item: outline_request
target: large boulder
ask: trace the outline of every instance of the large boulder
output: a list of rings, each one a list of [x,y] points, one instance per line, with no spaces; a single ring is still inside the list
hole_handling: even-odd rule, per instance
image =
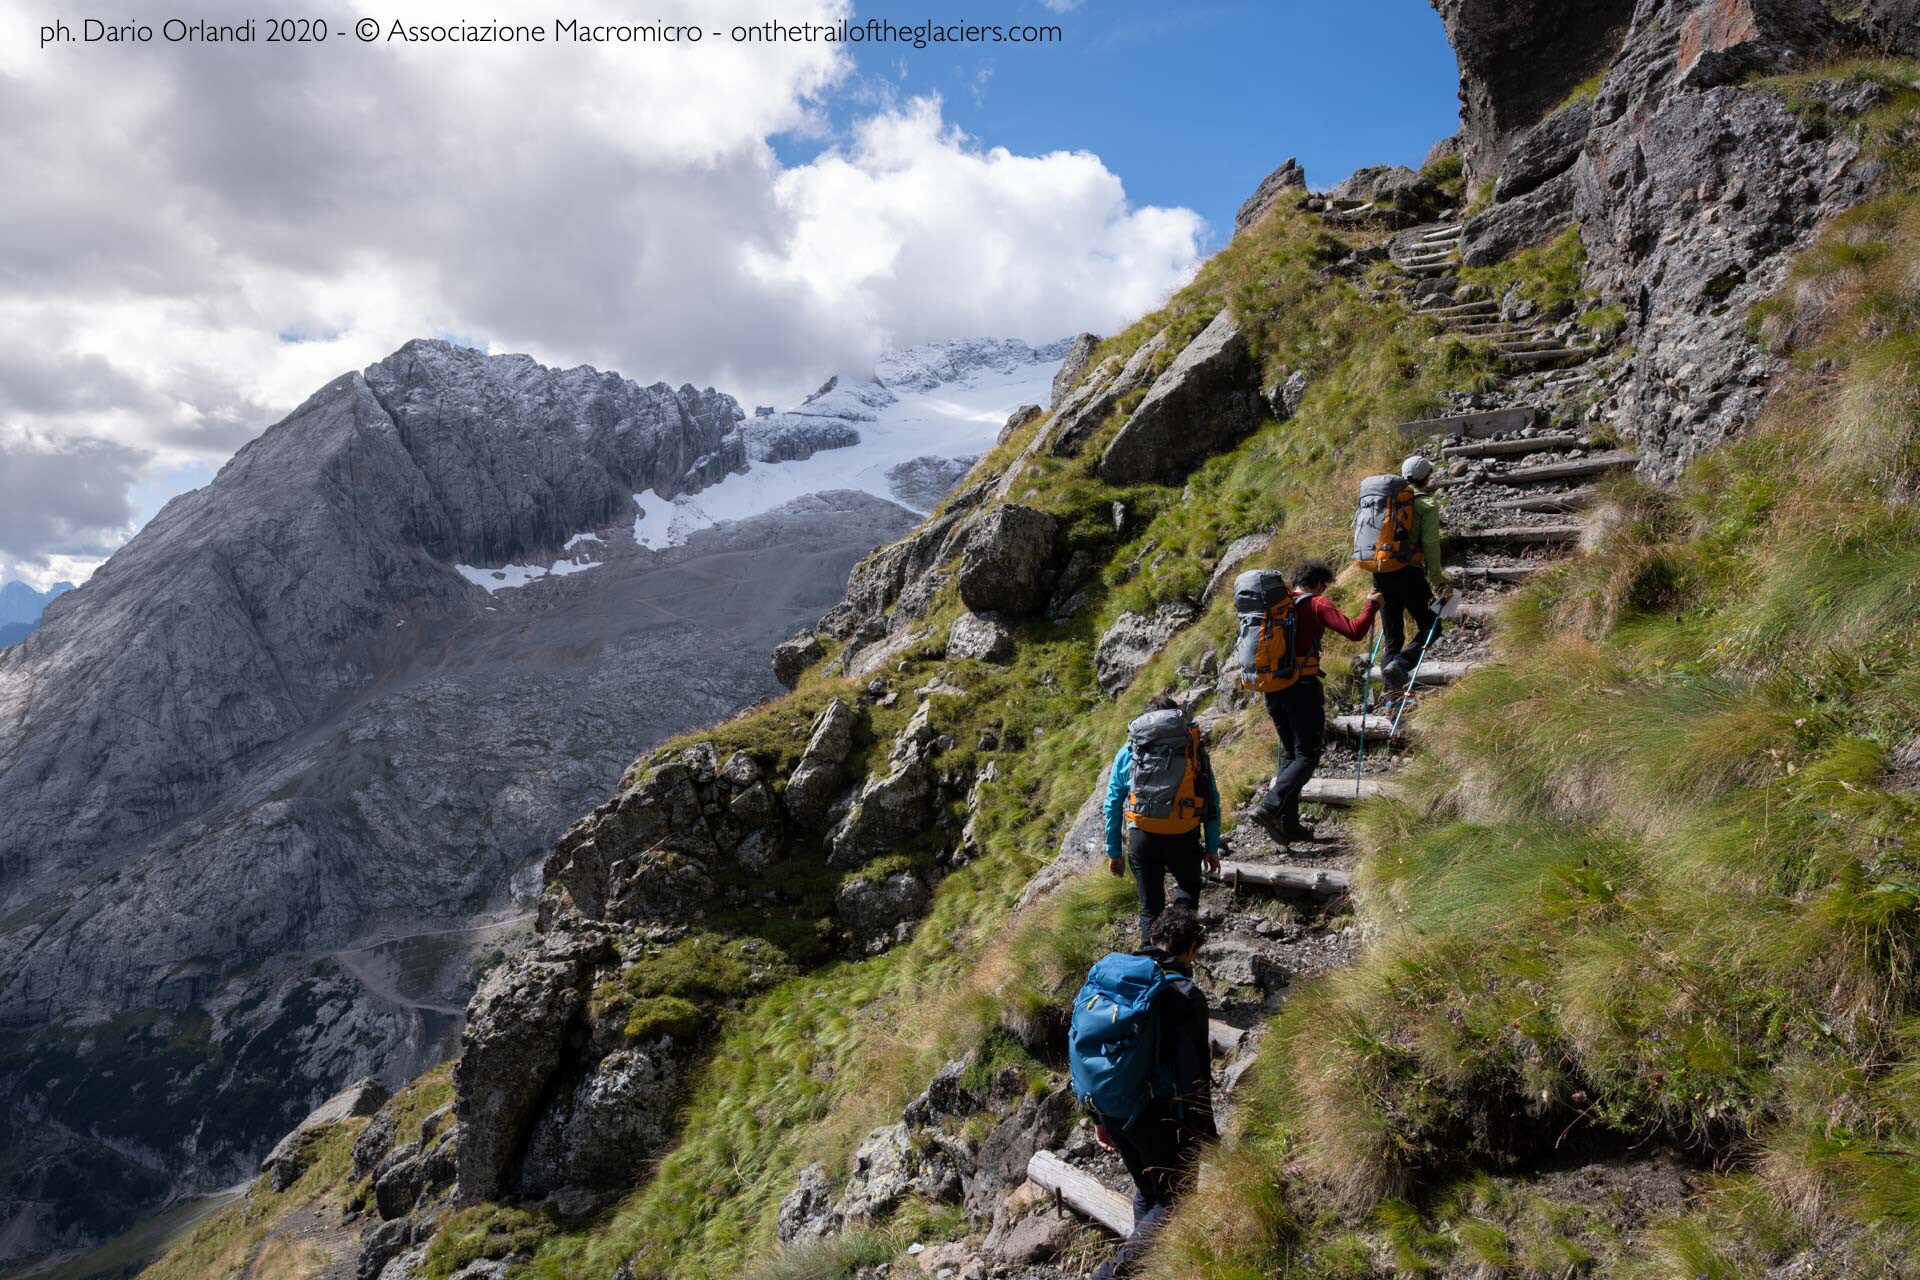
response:
[[[1116,697],[1130,685],[1139,671],[1163,649],[1174,634],[1192,622],[1198,612],[1190,605],[1178,601],[1159,604],[1150,614],[1123,612],[1102,636],[1096,648],[1095,671],[1100,688],[1110,697]]]
[[[1018,617],[1036,612],[1047,602],[1048,578],[1059,533],[1059,522],[1050,514],[1018,504],[1003,504],[987,512],[967,537],[958,573],[958,588],[963,603],[973,612],[998,612]]]
[[[774,674],[784,687],[792,689],[807,668],[822,658],[824,651],[817,636],[812,631],[800,633],[775,647],[771,658]]]
[[[931,895],[926,885],[913,873],[902,871],[877,879],[853,879],[843,886],[836,897],[836,912],[843,923],[858,937],[869,944],[895,940],[899,927],[924,915],[931,902]]]
[[[1006,420],[996,438],[996,445],[1004,444],[1011,439],[1020,431],[1040,418],[1044,417],[1048,410],[1040,405],[1027,404],[1016,407]]]
[[[496,967],[482,983],[469,1005],[460,1058],[453,1069],[455,1106],[462,1132],[458,1153],[458,1184],[465,1203],[497,1199],[514,1189],[519,1155],[545,1101],[549,1086],[583,1014],[586,996],[581,963],[574,957],[543,959],[539,952]]]
[[[1867,0],[1858,19],[1859,25],[1870,43],[1887,51],[1912,56],[1920,56],[1920,0]]]
[[[1470,267],[1490,265],[1524,249],[1553,238],[1573,221],[1575,178],[1570,171],[1552,179],[1523,196],[1493,206],[1490,210],[1469,220],[1464,226],[1461,255],[1463,264]]]
[[[995,1205],[1005,1193],[1025,1181],[1027,1165],[1037,1151],[1058,1148],[1079,1117],[1080,1109],[1070,1088],[1062,1087],[1025,1099],[989,1131],[981,1143],[967,1191],[966,1202],[969,1212],[981,1217],[990,1216]]]
[[[1388,202],[1410,212],[1424,210],[1439,194],[1434,182],[1415,171],[1401,165],[1381,165],[1361,168],[1327,192],[1330,199],[1343,202],[1350,201],[1366,203]]]
[[[904,758],[897,760],[887,774],[870,777],[860,792],[856,803],[829,838],[829,864],[846,870],[858,867],[905,844],[924,829],[933,816],[937,778],[930,747],[915,747]]]
[[[1305,191],[1307,187],[1304,171],[1295,158],[1290,158],[1266,176],[1236,212],[1234,235],[1238,235],[1256,223],[1284,193],[1295,191]]]
[[[1561,108],[1519,136],[1512,145],[1501,167],[1494,194],[1496,201],[1506,201],[1526,194],[1570,169],[1578,158],[1592,121],[1591,102],[1583,100]]]
[[[1072,339],[1065,357],[1052,382],[1049,409],[1058,408],[1064,400],[1078,385],[1091,364],[1092,357],[1101,340],[1096,334],[1082,332]]]
[[[783,798],[786,810],[796,824],[805,830],[817,827],[825,816],[841,784],[844,765],[851,751],[859,713],[845,702],[835,698],[815,719],[806,749],[789,779]]]
[[[1102,456],[1098,469],[1101,479],[1115,485],[1176,481],[1208,457],[1234,445],[1257,425],[1261,417],[1255,365],[1244,337],[1229,310],[1223,310],[1162,373]]]
[[[911,1194],[936,1202],[957,1200],[962,1186],[959,1163],[937,1135],[926,1135],[927,1141],[900,1122],[872,1130],[855,1151],[850,1177],[834,1208],[834,1217],[844,1223],[876,1221]]]
[[[955,620],[950,629],[947,647],[948,657],[999,663],[1007,661],[1014,654],[1014,641],[1012,631],[1004,621],[991,615],[965,613]]]

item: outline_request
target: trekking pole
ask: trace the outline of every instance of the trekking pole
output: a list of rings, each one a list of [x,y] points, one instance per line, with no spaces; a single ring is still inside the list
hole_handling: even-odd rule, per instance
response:
[[[1389,738],[1389,751],[1393,742],[1397,737],[1400,723],[1417,682],[1418,673],[1430,648],[1435,641],[1443,620],[1436,614],[1426,640],[1423,644],[1420,655],[1409,675],[1406,690],[1402,697],[1394,718]]]
[[[1371,629],[1372,641],[1363,678],[1363,701],[1355,779],[1355,799],[1360,797],[1366,738],[1366,724],[1370,709],[1370,690],[1371,670],[1376,660],[1380,643],[1380,630],[1377,620]]]

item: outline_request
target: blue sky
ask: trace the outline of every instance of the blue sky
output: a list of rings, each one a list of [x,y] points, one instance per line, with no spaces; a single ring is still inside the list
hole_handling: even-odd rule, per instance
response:
[[[1281,0],[1086,0],[1067,12],[1052,12],[1038,0],[891,0],[859,6],[859,14],[898,21],[1045,22],[1061,25],[1066,40],[1058,46],[973,46],[954,51],[859,47],[861,74],[905,94],[941,93],[947,117],[980,143],[1029,154],[1059,149],[1093,151],[1123,180],[1133,203],[1191,207],[1205,217],[1221,240],[1231,229],[1233,211],[1263,176],[1289,156],[1298,156],[1314,186],[1327,187],[1363,164],[1400,163],[1418,167],[1430,145],[1458,128],[1457,69],[1438,16],[1424,0],[1344,0],[1337,4]],[[782,161],[803,164],[825,145],[819,139],[777,139]],[[838,96],[832,110],[839,126],[867,107],[859,94]]]

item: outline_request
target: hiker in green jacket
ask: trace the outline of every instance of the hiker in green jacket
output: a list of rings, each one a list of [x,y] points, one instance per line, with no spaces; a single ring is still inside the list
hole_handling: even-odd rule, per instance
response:
[[[1444,601],[1453,589],[1446,585],[1442,548],[1441,515],[1438,503],[1427,488],[1435,467],[1426,457],[1416,454],[1404,460],[1400,474],[1417,491],[1413,501],[1415,544],[1418,552],[1415,562],[1389,572],[1373,574],[1373,585],[1382,597],[1381,621],[1382,639],[1380,662],[1384,684],[1396,695],[1406,690],[1426,644],[1434,637],[1436,595]],[[1415,631],[1409,644],[1404,628],[1410,616]]]

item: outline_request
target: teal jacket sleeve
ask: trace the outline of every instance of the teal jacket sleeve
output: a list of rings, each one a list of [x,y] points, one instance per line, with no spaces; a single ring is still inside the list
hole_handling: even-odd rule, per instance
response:
[[[1206,805],[1204,820],[1205,850],[1209,856],[1217,856],[1220,846],[1222,818],[1222,808],[1210,756],[1203,754],[1202,797]]]
[[[1124,836],[1126,798],[1130,790],[1131,758],[1130,747],[1124,744],[1115,755],[1110,773],[1104,807],[1106,848],[1109,859],[1119,859],[1125,855]]]
[[[1437,500],[1429,495],[1420,495],[1415,501],[1420,547],[1424,554],[1426,575],[1435,591],[1445,586],[1441,514]]]

